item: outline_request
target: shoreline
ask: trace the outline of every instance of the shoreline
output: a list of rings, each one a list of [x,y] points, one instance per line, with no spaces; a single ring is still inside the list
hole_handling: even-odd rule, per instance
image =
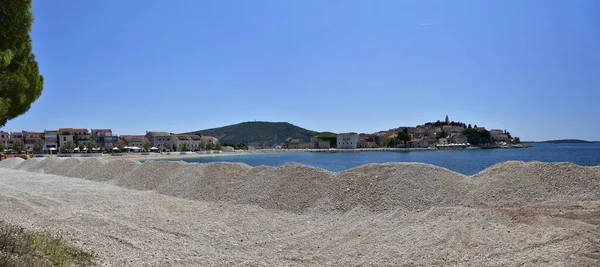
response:
[[[71,157],[76,158],[103,158],[108,160],[117,159],[150,160],[157,159],[155,160],[167,159],[213,157],[224,156],[240,156],[260,154],[298,153],[345,153],[368,152],[403,152],[436,151],[473,150],[529,148],[531,146],[524,146],[522,147],[492,147],[488,148],[476,147],[470,147],[466,148],[462,147],[428,148],[367,148],[345,149],[273,149],[251,150],[240,150],[233,152],[213,151],[213,153],[181,152],[144,153],[129,153],[107,154],[90,153],[86,154],[82,153],[63,154],[47,155],[49,154],[38,155],[34,155],[34,158],[41,158],[52,157],[67,158]]]

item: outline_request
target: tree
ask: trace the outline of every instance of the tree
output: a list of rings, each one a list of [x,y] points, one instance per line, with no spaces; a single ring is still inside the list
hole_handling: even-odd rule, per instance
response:
[[[478,128],[478,127],[475,123],[474,128]]]
[[[181,147],[181,151],[188,151],[189,149],[189,147],[187,143],[183,143]]]
[[[85,144],[85,149],[86,147],[88,152],[92,151],[92,149],[96,148],[96,143],[92,140],[88,140]]]
[[[78,148],[80,152],[83,151],[84,147],[85,149],[85,143],[83,141],[79,141],[78,143],[77,141],[77,148]]]
[[[469,129],[472,129],[471,123],[470,125],[469,123],[467,128]]]
[[[61,147],[62,150],[67,151],[72,151],[76,146],[73,141],[67,141],[64,146]]]
[[[405,130],[398,133],[397,139],[398,141],[402,141],[405,145],[407,142],[411,140],[411,138],[406,129]]]
[[[144,147],[142,148],[146,151],[149,151],[151,149],[152,145],[153,144],[149,141],[145,141],[142,146]]]
[[[206,150],[213,150],[214,148],[214,144],[212,142],[208,142],[207,144],[206,142]]]
[[[36,139],[35,141],[33,150],[35,154],[41,154],[43,149],[45,145],[44,141],[43,141],[40,139]]]
[[[489,131],[485,130],[484,129],[480,130],[474,128],[472,129],[467,129],[463,131],[463,133],[467,138],[469,143],[475,145],[487,144],[491,142],[491,135]]]
[[[215,150],[221,150],[221,145],[218,141],[215,146]]]
[[[441,132],[437,133],[436,138],[436,139],[445,138],[446,136],[446,135],[445,131],[442,130]]]
[[[3,1],[0,4],[0,127],[4,126],[6,122],[28,111],[32,103],[40,97],[43,87],[43,78],[39,73],[38,65],[32,52],[32,46],[29,34],[31,30],[33,21],[33,16],[30,10],[32,5],[32,0],[22,0],[18,1]]]
[[[514,143],[519,143],[517,144],[521,143],[521,142],[519,137],[515,137],[514,139]]]
[[[120,139],[119,139],[115,145],[115,147],[116,147],[121,151],[123,150],[125,146],[126,146],[124,141]]]
[[[19,153],[25,151],[25,145],[23,141],[19,139],[17,140],[15,140],[12,145],[12,149]]]
[[[172,142],[168,142],[164,143],[164,145],[165,149],[169,151],[170,152],[172,151],[174,146]]]
[[[4,152],[6,148],[6,145],[4,143],[0,142],[0,152]]]

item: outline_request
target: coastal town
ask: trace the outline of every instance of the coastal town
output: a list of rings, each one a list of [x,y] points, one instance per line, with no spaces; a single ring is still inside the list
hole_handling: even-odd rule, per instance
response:
[[[343,150],[389,148],[428,149],[451,149],[517,147],[523,147],[518,137],[512,137],[508,131],[499,129],[488,130],[484,127],[451,121],[447,115],[444,121],[431,122],[413,127],[400,127],[371,134],[345,133],[321,133],[308,140],[296,138],[288,138],[283,144],[275,144],[271,147],[256,147],[252,145],[221,143],[217,137],[194,134],[178,134],[156,131],[148,131],[143,135],[116,135],[109,129],[62,128],[40,132],[25,131],[11,132],[0,131],[0,152],[5,151],[19,153],[27,151],[38,154],[71,153],[95,153],[144,152],[199,151],[214,150],[228,152],[232,152],[237,149],[252,150],[259,148],[292,149],[311,149],[320,150],[339,149]]]
[[[330,133],[323,133],[313,137],[308,141],[297,139],[288,138],[283,147],[290,149],[329,149],[333,148],[344,149],[401,148],[444,149],[487,148],[518,148],[525,147],[518,137],[513,137],[508,131],[500,129],[492,129],[488,131],[485,127],[458,122],[450,121],[447,115],[444,121],[429,122],[424,124],[413,127],[401,127],[369,134],[347,133],[336,134]]]

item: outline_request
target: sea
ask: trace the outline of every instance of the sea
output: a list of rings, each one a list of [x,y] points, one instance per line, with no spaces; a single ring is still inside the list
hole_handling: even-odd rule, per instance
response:
[[[570,162],[584,166],[600,166],[600,143],[570,144],[542,144],[534,143],[529,148],[511,149],[456,150],[405,151],[401,152],[308,152],[263,154],[229,155],[202,157],[180,158],[164,159],[174,161],[180,160],[193,163],[226,162],[239,162],[254,166],[264,165],[277,167],[292,162],[298,163],[335,172],[339,172],[362,165],[372,163],[399,162],[420,162],[440,166],[465,175],[473,175],[495,164],[506,161],[513,160],[529,162],[530,161],[553,162]]]

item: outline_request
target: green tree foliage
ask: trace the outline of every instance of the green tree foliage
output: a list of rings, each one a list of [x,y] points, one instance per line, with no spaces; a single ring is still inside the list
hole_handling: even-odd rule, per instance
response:
[[[183,143],[181,147],[181,151],[189,151],[189,145],[187,143]]]
[[[92,152],[92,149],[96,148],[96,143],[92,140],[88,140],[85,144],[85,149],[86,147],[88,152]]]
[[[408,131],[407,129],[403,129],[405,130],[399,132],[397,138],[397,140],[405,144],[407,144],[405,143],[411,140],[410,134],[409,136]]]
[[[436,134],[436,139],[445,138],[447,134],[446,132],[442,130],[442,131]]]
[[[124,150],[124,148],[126,145],[124,141],[120,139],[119,139],[115,145],[115,147],[117,147],[120,151]]]
[[[34,144],[33,151],[36,154],[41,154],[45,145],[44,141],[40,140],[42,139],[37,139]]]
[[[4,143],[0,142],[0,152],[4,152],[6,149],[6,145]]]
[[[317,135],[317,138],[323,141],[327,141],[330,143],[330,147],[332,148],[336,148],[337,146],[337,135],[328,133],[324,133]]]
[[[32,52],[32,46],[29,34],[31,30],[33,21],[33,16],[30,10],[32,4],[31,0],[12,0],[8,1],[0,1],[0,127],[5,125],[7,121],[16,117],[28,111],[32,103],[40,97],[43,87],[43,78],[39,73],[38,65]]]
[[[23,141],[19,139],[20,140],[15,140],[12,145],[12,149],[19,153],[25,151],[25,145]]]
[[[165,145],[164,146],[167,151],[171,152],[173,150],[174,146],[175,145],[171,142],[167,142],[163,144]]]
[[[486,130],[478,130],[473,128],[471,129],[466,129],[462,132],[467,138],[469,143],[473,145],[478,145],[487,144],[491,142],[492,140],[490,132]]]
[[[152,146],[152,143],[149,141],[145,141],[142,146],[143,146],[143,148],[145,151],[149,151]]]
[[[221,145],[218,141],[215,146],[215,150],[221,150]]]
[[[68,141],[61,147],[59,148],[63,151],[72,151],[76,146],[74,142],[72,141]]]
[[[214,150],[215,147],[213,143],[212,142],[208,142],[207,144],[206,142],[206,150]]]

